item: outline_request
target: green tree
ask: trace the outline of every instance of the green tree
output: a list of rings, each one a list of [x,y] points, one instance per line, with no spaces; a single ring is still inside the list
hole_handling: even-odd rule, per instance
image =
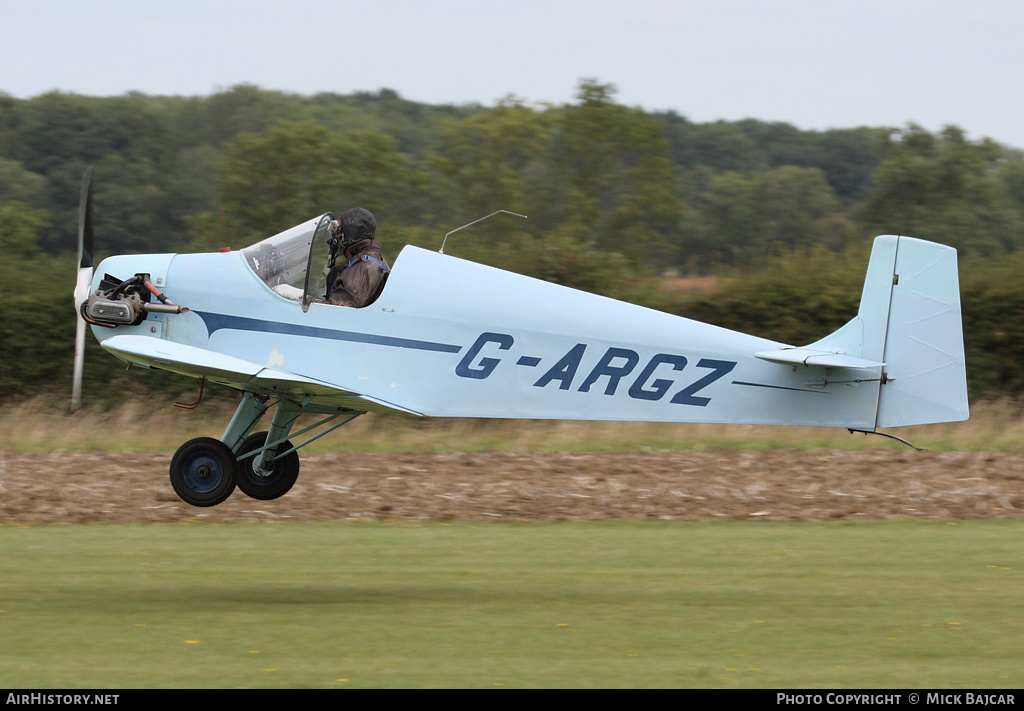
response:
[[[235,140],[238,135],[244,133],[260,134],[281,121],[302,119],[303,100],[280,92],[264,90],[252,84],[240,84],[195,103],[189,113],[192,124],[191,130],[197,135],[204,135],[204,141],[216,146],[223,146]]]
[[[535,225],[552,226],[544,217],[550,213],[551,192],[548,186],[551,180],[550,149],[552,114],[529,107],[514,97],[506,97],[493,110],[472,115],[457,122],[449,122],[439,153],[432,157],[432,167],[443,179],[437,195],[439,203],[449,207],[444,220],[455,222],[469,221],[503,208],[529,216],[532,221],[529,225],[503,220],[487,223],[487,234],[501,239],[515,232],[527,231]]]
[[[578,88],[576,104],[560,107],[532,108],[516,97],[507,97],[494,109],[451,122],[431,167],[440,174],[441,204],[450,205],[450,212],[461,217],[448,223],[454,226],[502,208],[529,215],[528,221],[498,218],[481,225],[473,236],[457,236],[459,254],[541,278],[582,289],[650,303],[661,298],[651,288],[634,288],[648,279],[650,267],[661,266],[676,233],[683,210],[680,173],[668,158],[668,143],[661,123],[613,102],[614,87],[585,79]]]
[[[819,243],[841,248],[851,236],[853,229],[844,216],[840,203],[820,169],[784,166],[749,177],[736,173],[725,173],[714,178],[703,196],[698,218],[696,249],[708,259],[715,261],[749,261],[772,252]]]
[[[8,261],[30,260],[39,254],[38,241],[50,227],[50,223],[45,213],[21,202],[11,202],[0,207],[0,251]]]
[[[807,345],[831,333],[856,315],[869,255],[866,245],[853,246],[839,253],[817,244],[792,249],[769,258],[755,268],[733,270],[716,293],[695,298],[687,306],[688,313],[700,320],[791,345]]]
[[[662,125],[637,109],[631,109],[614,103],[615,86],[584,79],[576,92],[577,104],[562,108],[556,122],[553,149],[554,176],[552,188],[561,188],[562,222],[574,237],[601,250],[619,251],[631,260],[652,265],[664,262],[685,209],[681,194],[681,173],[668,157],[669,145]]]
[[[949,126],[936,136],[918,126],[912,125],[903,130],[891,132],[884,145],[886,158],[874,173],[875,189],[864,204],[864,222],[876,233],[906,234],[954,246],[963,251],[992,255],[1023,246],[1020,214],[1007,199],[1007,194],[996,172],[1008,156],[1005,149],[989,139],[970,142],[960,128]]]
[[[1024,266],[1024,252],[1018,252],[993,261],[969,256],[960,260],[960,273],[962,312],[969,387],[972,397],[1020,396],[1024,391],[1024,374],[1020,367],[1021,354],[1024,350],[1024,285],[1019,278]]]
[[[676,164],[689,170],[705,166],[715,172],[731,171],[754,172],[769,168],[768,156],[742,128],[736,124],[724,121],[701,124],[693,123],[673,112],[663,114],[655,114],[654,118],[664,123],[666,136],[670,142],[669,157]]]
[[[70,397],[70,366],[73,354],[74,318],[71,295],[75,277],[63,265],[70,265],[70,259],[62,263],[51,257],[41,255],[37,244],[51,225],[45,213],[17,201],[0,208],[0,249],[5,257],[0,260],[0,337],[4,345],[5,357],[0,362],[0,392],[15,396],[33,394],[46,385],[63,381],[67,372],[67,391]],[[66,285],[66,289],[54,289],[52,285]]]
[[[281,122],[262,134],[243,134],[226,147],[225,158],[220,173],[221,215],[209,215],[194,225],[193,249],[212,249],[224,246],[241,247],[278,232],[324,212],[362,206],[381,216],[398,213],[415,180],[407,158],[396,151],[394,139],[376,130],[333,132],[314,122]]]
[[[1013,151],[1008,154],[1004,162],[997,168],[995,175],[1000,185],[1002,197],[1009,209],[1013,211],[1020,220],[1024,221],[1024,154],[1020,151]]]
[[[883,158],[878,146],[881,133],[876,129],[836,129],[823,132],[803,131],[787,123],[758,121],[753,119],[746,119],[731,125],[746,135],[764,159],[766,169],[790,166],[819,169],[824,174],[837,196],[847,205],[865,197],[870,187],[871,173]],[[742,167],[732,169],[749,171],[756,167],[754,161],[748,159]]]
[[[563,232],[557,232],[547,236],[530,238],[512,246],[503,265],[511,270],[565,286],[660,310],[669,310],[673,303],[664,288],[661,276],[620,251],[599,251]]]
[[[0,157],[0,206],[15,201],[41,207],[45,206],[46,181],[45,177],[26,170],[20,162]]]

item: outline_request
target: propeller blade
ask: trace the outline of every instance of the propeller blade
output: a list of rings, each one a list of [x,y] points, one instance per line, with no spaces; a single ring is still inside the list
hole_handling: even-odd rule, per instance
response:
[[[79,268],[92,268],[93,241],[92,218],[92,179],[93,169],[91,165],[83,174],[80,197],[79,216],[78,248]]]
[[[73,378],[73,388],[71,410],[76,412],[81,406],[81,391],[84,362],[86,324],[81,315],[81,306],[88,298],[93,275],[92,184],[93,167],[89,167],[83,174],[79,210],[78,249],[78,270],[74,298],[77,318]]]

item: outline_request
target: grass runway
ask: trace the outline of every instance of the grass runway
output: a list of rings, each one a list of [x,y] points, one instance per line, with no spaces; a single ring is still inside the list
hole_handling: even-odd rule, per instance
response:
[[[428,687],[1020,688],[1024,683],[1024,524],[1009,519],[976,521],[824,523],[726,522],[583,522],[504,524],[240,524],[0,525],[0,685],[12,688],[302,688]]]

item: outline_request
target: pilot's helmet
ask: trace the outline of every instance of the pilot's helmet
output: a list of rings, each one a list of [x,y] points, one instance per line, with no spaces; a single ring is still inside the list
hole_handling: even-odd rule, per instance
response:
[[[343,238],[341,244],[342,248],[347,248],[365,239],[374,239],[377,221],[371,212],[358,206],[344,212],[339,220]]]

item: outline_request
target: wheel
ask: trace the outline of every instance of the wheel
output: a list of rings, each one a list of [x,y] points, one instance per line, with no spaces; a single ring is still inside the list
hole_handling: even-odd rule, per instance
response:
[[[170,480],[175,491],[182,500],[194,506],[203,507],[213,506],[227,499],[235,488],[237,463],[229,447],[219,440],[204,437],[188,441],[179,448],[172,459],[170,467]]]
[[[288,492],[296,482],[300,467],[298,453],[294,451],[273,462],[272,469],[264,472],[257,469],[258,454],[237,462],[238,469],[237,486],[247,495],[255,499],[266,500],[276,499]],[[263,448],[268,432],[259,432],[249,435],[240,445],[236,457],[241,458],[244,454]],[[278,451],[286,451],[293,446],[288,440],[278,446]]]

